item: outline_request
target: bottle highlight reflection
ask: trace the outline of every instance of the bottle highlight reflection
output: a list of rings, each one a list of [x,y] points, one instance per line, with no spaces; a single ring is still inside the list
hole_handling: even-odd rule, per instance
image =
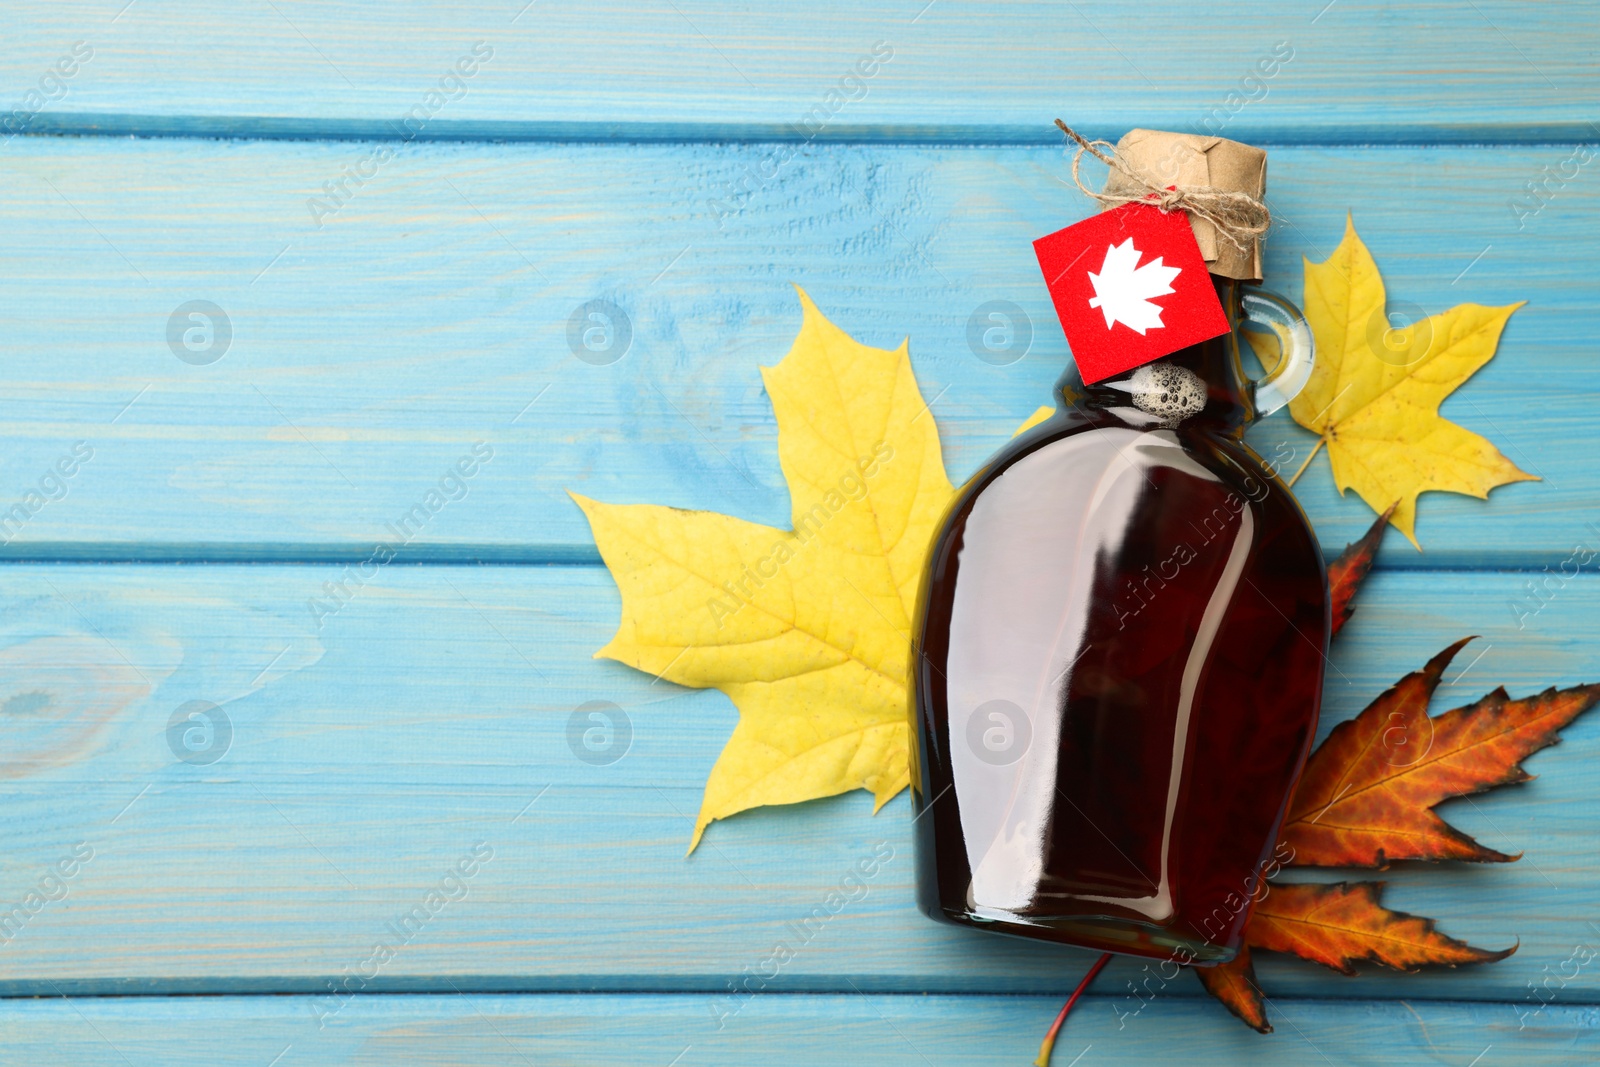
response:
[[[933,544],[919,608],[913,688],[917,751],[913,764],[922,908],[935,918],[1106,950],[1216,962],[1232,958],[1315,728],[1328,632],[1328,594],[1321,554],[1298,503],[1240,437],[1255,413],[1233,333],[1089,388],[1071,371],[1061,380],[1056,415],[1011,442],[961,489]],[[1219,295],[1234,322],[1241,316],[1239,286],[1218,279]]]

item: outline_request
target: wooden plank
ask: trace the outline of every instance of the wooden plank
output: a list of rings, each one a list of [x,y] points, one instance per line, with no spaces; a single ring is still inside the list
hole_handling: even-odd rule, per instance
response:
[[[772,146],[416,145],[404,149],[317,228],[306,202],[377,146],[329,143],[20,138],[5,150],[10,178],[0,199],[0,345],[9,369],[0,397],[4,503],[23,498],[78,440],[95,451],[67,492],[9,533],[8,558],[357,560],[479,440],[496,450],[493,462],[416,537],[407,558],[595,562],[589,531],[566,488],[611,501],[652,500],[786,524],[788,503],[776,461],[774,425],[756,368],[782,357],[799,326],[794,282],[855,337],[890,347],[909,334],[917,373],[942,427],[949,470],[963,478],[1043,399],[1068,356],[1028,242],[1086,212],[1083,197],[1061,185],[1065,162],[1053,148],[808,146],[727,218],[713,204],[773,151]],[[1488,502],[1435,493],[1421,503],[1422,557],[1396,538],[1379,565],[1556,567],[1578,542],[1594,545],[1600,369],[1592,357],[1600,304],[1593,274],[1571,266],[1600,259],[1600,186],[1580,178],[1557,190],[1540,214],[1518,220],[1509,207],[1524,182],[1572,155],[1564,146],[1521,151],[1400,147],[1274,151],[1272,191],[1281,226],[1270,244],[1268,278],[1298,295],[1301,255],[1326,256],[1353,205],[1400,312],[1529,299],[1508,326],[1499,358],[1444,404],[1444,414],[1494,439],[1515,462],[1547,479],[1496,490]],[[1372,516],[1358,500],[1336,497],[1321,456],[1296,489],[1331,549],[1359,535]],[[1014,301],[1032,323],[1026,358],[1000,367],[967,341],[978,308],[992,300]],[[175,356],[194,299],[225,308],[232,334],[220,361],[198,366]],[[591,300],[612,301],[629,319],[632,341],[607,365],[571,338]],[[1261,452],[1296,462],[1311,442],[1281,414],[1253,434]],[[1421,188],[1449,188],[1449,202],[1418,203]]]
[[[1137,125],[1223,130],[1246,139],[1525,141],[1594,135],[1591,92],[1599,41],[1589,7],[1574,0],[1536,5],[1491,0],[1465,5],[1347,2],[1290,9],[1264,0],[1230,4],[1225,19],[1207,6],[1166,9],[1160,33],[1109,0],[1061,4],[944,0],[883,6],[824,0],[798,12],[782,4],[685,0],[665,7],[615,0],[580,5],[440,3],[377,11],[365,5],[292,0],[244,6],[197,1],[126,7],[71,0],[19,15],[1,51],[21,127],[35,130],[303,136],[390,136],[394,124],[418,105],[421,136],[606,138],[795,136],[796,125],[829,137],[1055,141],[1046,104],[1100,134]],[[58,83],[47,76],[78,40],[93,54]],[[490,53],[468,80],[440,82],[476,46]],[[863,82],[845,81],[876,45],[893,56]]]
[[[761,996],[750,998],[718,1028],[702,996],[462,995],[354,997],[335,1016],[311,997],[124,998],[9,1000],[0,1005],[0,1033],[18,1061],[46,1067],[97,1062],[166,1067],[283,1064],[391,1064],[440,1065],[579,1063],[594,1066],[651,1064],[708,1067],[759,1062],[775,1065],[1020,1064],[1030,1062],[1060,1000],[1052,997],[948,996]],[[1272,1004],[1278,1032],[1264,1037],[1246,1030],[1215,1003],[1159,997],[1135,1017],[1119,1017],[1113,997],[1089,996],[1078,1005],[1057,1046],[1055,1063],[1167,1063],[1176,1047],[1197,1066],[1294,1062],[1377,1065],[1499,1063],[1564,1065],[1592,1060],[1600,1043],[1594,1011],[1557,1003],[1521,1028],[1516,1004],[1277,1000]]]
[[[865,795],[745,814],[714,826],[696,855],[684,857],[700,786],[736,715],[721,694],[684,690],[590,656],[614,627],[618,604],[608,576],[599,568],[387,566],[317,629],[306,602],[339,574],[332,566],[9,566],[0,599],[0,653],[11,666],[0,699],[2,903],[8,908],[42,885],[53,896],[8,938],[1,992],[313,992],[370,957],[374,944],[441,885],[447,897],[374,980],[371,990],[720,990],[813,924],[773,991],[955,991],[1056,994],[1084,969],[1087,955],[940,927],[914,912],[907,800],[897,799],[875,818]],[[1491,948],[1521,943],[1511,960],[1481,969],[1348,980],[1299,961],[1264,961],[1265,987],[1277,995],[1519,1000],[1599,935],[1587,919],[1600,913],[1593,819],[1600,806],[1600,717],[1570,727],[1566,743],[1531,760],[1537,781],[1447,807],[1452,822],[1525,860],[1510,865],[1388,871],[1390,905],[1441,919],[1444,930]],[[1484,635],[1449,674],[1435,708],[1459,705],[1503,681],[1514,694],[1594,679],[1600,579],[1572,581],[1519,632],[1505,606],[1521,585],[1519,575],[1385,573],[1375,576],[1334,655],[1324,731],[1459,634]],[[824,922],[814,917],[859,859],[879,855],[878,871]],[[581,751],[590,701],[608,701],[630,726]],[[1561,1004],[1600,1001],[1589,969],[1561,989]],[[1141,966],[1119,960],[1101,988],[1121,994]],[[187,719],[196,700],[219,706],[228,728],[215,716]],[[463,858],[471,875],[444,880]],[[72,876],[45,880],[66,859]],[[1187,977],[1170,993],[1198,995]],[[480,841],[494,855],[471,864]]]

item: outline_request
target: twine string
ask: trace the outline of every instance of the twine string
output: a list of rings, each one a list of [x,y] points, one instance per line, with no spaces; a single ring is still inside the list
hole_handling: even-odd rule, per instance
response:
[[[1249,254],[1251,242],[1265,235],[1271,224],[1270,211],[1258,198],[1244,192],[1193,185],[1163,185],[1156,179],[1124,162],[1116,152],[1115,146],[1103,140],[1088,141],[1058,118],[1055,124],[1080,147],[1072,160],[1072,180],[1084,194],[1104,204],[1149,203],[1165,212],[1183,210],[1212,224],[1216,232],[1242,253]],[[1136,189],[1126,192],[1099,192],[1085,185],[1080,176],[1081,159],[1086,151],[1134,183]]]

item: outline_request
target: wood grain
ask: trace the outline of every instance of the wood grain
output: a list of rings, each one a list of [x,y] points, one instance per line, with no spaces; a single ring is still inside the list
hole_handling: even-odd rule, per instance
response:
[[[1055,997],[766,996],[752,999],[718,1030],[702,996],[503,995],[361,997],[320,1029],[308,997],[130,998],[11,1000],[0,1006],[0,1034],[18,1061],[46,1067],[108,1062],[135,1067],[261,1067],[279,1056],[282,1067],[308,1063],[434,1067],[509,1064],[660,1065],[732,1067],[757,1061],[773,1065],[1013,1065],[1031,1062],[1044,1026],[1060,1005]],[[1212,1002],[1157,998],[1135,1017],[1119,1011],[1113,997],[1089,996],[1077,1007],[1058,1044],[1055,1063],[1063,1067],[1087,1050],[1080,1063],[1161,1063],[1182,1046],[1184,1061],[1202,1066],[1329,1062],[1344,1065],[1467,1064],[1486,1051],[1522,1065],[1565,1065],[1590,1061],[1600,1043],[1592,1010],[1556,1004],[1522,1028],[1512,1004],[1397,1003],[1273,1000],[1279,1032],[1264,1038],[1216,1016],[1224,1010]]]
[[[565,489],[613,502],[653,501],[787,523],[772,417],[757,371],[786,352],[800,322],[795,283],[859,340],[891,348],[907,335],[923,392],[939,421],[951,474],[964,478],[1042,401],[1069,358],[1028,242],[1085,213],[1083,197],[1062,187],[1061,153],[1049,148],[810,146],[721,227],[707,203],[774,151],[771,146],[424,145],[405,149],[317,229],[305,202],[371,144],[30,138],[9,146],[10,189],[0,201],[0,344],[9,372],[0,396],[1,506],[24,495],[76,440],[95,450],[65,499],[40,509],[2,550],[9,558],[357,560],[479,440],[496,452],[465,498],[433,517],[406,552],[409,560],[598,561],[586,525]],[[1600,394],[1600,287],[1578,264],[1600,261],[1600,185],[1579,177],[1519,230],[1507,204],[1528,175],[1571,149],[1352,148],[1275,150],[1272,189],[1280,226],[1269,245],[1268,278],[1297,298],[1301,256],[1326,257],[1350,208],[1385,274],[1395,315],[1525,299],[1491,364],[1445,402],[1443,414],[1493,439],[1513,461],[1546,480],[1498,488],[1487,502],[1435,492],[1420,502],[1421,555],[1392,534],[1378,566],[1558,567],[1578,543],[1597,545],[1590,509],[1600,495],[1594,398]],[[231,321],[232,339],[221,360],[201,367],[176,358],[166,336],[175,309],[196,298],[220,304]],[[1358,498],[1339,499],[1320,455],[1295,489],[1330,550],[1360,535],[1372,517]],[[969,344],[969,325],[990,300],[1020,306],[1033,336],[1025,357],[1002,367],[981,360]],[[612,301],[631,322],[631,340],[614,363],[577,359],[568,325],[590,300]],[[1281,413],[1253,431],[1258,450],[1292,471],[1313,442]],[[1449,210],[1418,210],[1418,183],[1449,185]]]
[[[907,801],[874,816],[860,795],[746,814],[716,826],[694,857],[682,855],[705,774],[736,716],[728,702],[588,658],[615,626],[617,595],[565,490],[787,521],[772,418],[756,369],[784,354],[800,321],[793,283],[861,341],[910,347],[954,477],[966,477],[1043,399],[1068,357],[1028,244],[1083,215],[1050,119],[1111,138],[1136,125],[1215,132],[1272,146],[1270,284],[1297,297],[1302,256],[1325,257],[1352,208],[1400,316],[1524,299],[1494,361],[1443,406],[1543,481],[1497,489],[1486,502],[1432,493],[1420,503],[1421,554],[1391,533],[1331,661],[1324,732],[1454,637],[1476,632],[1434,705],[1596,679],[1600,580],[1571,563],[1600,545],[1598,446],[1600,196],[1589,164],[1600,26],[1582,1],[1167,5],[1156,20],[1109,1],[770,5],[709,0],[402,4],[65,1],[12,12],[0,42],[0,357],[0,803],[0,1041],[18,1062],[166,1064],[1022,1063],[1090,957],[938,927],[914,913]],[[1347,980],[1293,960],[1258,962],[1279,1033],[1249,1034],[1185,976],[1152,992],[1150,971],[1119,960],[1067,1025],[1056,1063],[1249,1062],[1564,1064],[1596,1059],[1594,944],[1600,933],[1598,721],[1579,720],[1523,786],[1447,805],[1448,819],[1520,863],[1388,871],[1390,906],[1438,917],[1449,933],[1519,953],[1488,969]],[[1335,493],[1321,457],[1295,488],[1330,551],[1361,534],[1371,514]],[[991,300],[1018,305],[1033,339],[1015,363],[971,346]],[[632,339],[614,363],[574,343],[592,300],[620,308]],[[224,308],[232,338],[215,363],[174,343],[198,299]],[[1258,450],[1291,470],[1312,441],[1280,415],[1252,431]],[[430,491],[452,498],[412,531],[397,563],[362,566]],[[726,995],[809,920],[799,953],[750,1001]],[[815,918],[851,864],[876,849],[893,856],[838,912]],[[404,941],[355,999],[327,998],[386,938]],[[844,80],[876,46],[882,58],[860,83]],[[477,47],[472,77],[440,84]]]
[[[782,991],[1056,992],[1087,963],[1087,955],[940,927],[915,912],[907,800],[872,817],[866,794],[742,815],[714,826],[698,853],[684,857],[701,784],[736,715],[720,693],[684,690],[590,655],[611,634],[619,607],[609,577],[600,568],[387,566],[317,628],[306,603],[338,569],[294,566],[12,566],[0,605],[0,632],[18,668],[0,695],[0,741],[78,732],[70,691],[43,686],[28,656],[51,663],[51,642],[74,641],[99,671],[149,680],[151,696],[126,700],[69,764],[43,763],[2,783],[0,903],[22,899],[80,841],[94,851],[61,900],[47,904],[7,943],[2,992],[313,992],[358,963],[480,841],[495,854],[383,970],[369,990],[510,989],[714,990],[763,960],[828,898],[857,859],[885,846],[893,855],[856,898],[826,919],[784,970]],[[1261,980],[1277,995],[1515,1000],[1597,936],[1584,918],[1600,912],[1600,863],[1592,844],[1600,782],[1583,769],[1600,755],[1600,718],[1576,722],[1564,744],[1529,761],[1537,781],[1446,807],[1449,819],[1503,851],[1527,850],[1519,864],[1391,870],[1390,906],[1437,917],[1446,931],[1492,949],[1522,943],[1511,960],[1481,969],[1350,980],[1297,961],[1262,960]],[[1434,709],[1456,706],[1503,682],[1514,693],[1593,679],[1600,581],[1584,576],[1518,632],[1507,609],[1518,575],[1381,572],[1372,579],[1331,663],[1324,731],[1460,633],[1483,634],[1446,677]],[[194,700],[219,706],[232,731],[225,755],[210,763],[180,760],[178,750],[206,752],[207,737],[174,743],[169,721]],[[629,732],[591,738],[605,760],[578,758],[594,700],[627,717]],[[1141,965],[1119,960],[1102,990],[1121,990]],[[1594,999],[1587,973],[1561,993],[1563,1004]]]
[[[1289,6],[1252,0],[1226,6],[1168,5],[1157,28],[1110,0],[1066,4],[943,0],[871,5],[825,0],[804,7],[689,0],[658,7],[616,0],[592,3],[448,2],[384,6],[311,0],[221,6],[204,0],[128,5],[70,0],[19,13],[0,51],[18,97],[79,39],[95,53],[31,125],[35,131],[160,132],[263,136],[384,136],[478,40],[494,55],[421,129],[425,137],[606,139],[763,138],[786,135],[824,102],[836,105],[823,137],[1056,142],[1055,114],[1101,135],[1131,127],[1203,128],[1245,140],[1529,142],[1594,135],[1592,88],[1599,38],[1587,4],[1477,0],[1473,4],[1338,2]],[[846,82],[836,102],[826,98],[880,40],[894,55],[861,89]],[[1257,66],[1275,53],[1293,56],[1278,68]]]

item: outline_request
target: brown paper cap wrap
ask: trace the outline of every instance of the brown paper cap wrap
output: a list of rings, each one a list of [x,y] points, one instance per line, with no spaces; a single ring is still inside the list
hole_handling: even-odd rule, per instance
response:
[[[1245,193],[1260,200],[1265,194],[1266,152],[1261,149],[1218,137],[1140,129],[1133,129],[1116,144],[1117,157],[1131,169],[1148,177],[1157,186],[1193,186]],[[1262,280],[1260,239],[1246,240],[1247,252],[1219,237],[1212,222],[1190,213],[1191,225],[1211,274],[1244,281]],[[1138,194],[1144,189],[1113,167],[1104,188],[1105,193]],[[1109,203],[1101,208],[1107,210],[1122,205]]]

